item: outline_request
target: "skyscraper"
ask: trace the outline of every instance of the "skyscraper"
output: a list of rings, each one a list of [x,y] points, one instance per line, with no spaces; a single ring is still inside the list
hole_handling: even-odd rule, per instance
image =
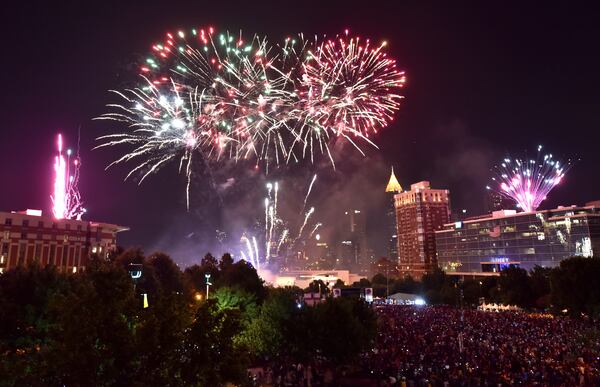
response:
[[[399,267],[400,275],[410,275],[418,279],[424,274],[434,269],[437,265],[434,231],[441,229],[444,224],[449,222],[450,216],[450,209],[449,190],[431,189],[429,181],[422,181],[411,185],[411,190],[394,195],[397,224]]]
[[[343,238],[341,242],[341,256],[344,264],[348,269],[360,272],[368,271],[370,267],[370,262],[367,262],[368,258],[366,230],[366,217],[363,211],[356,209],[345,210],[343,233]]]
[[[516,204],[510,199],[496,191],[488,190],[486,192],[484,203],[484,209],[487,213],[491,213],[495,211],[507,210],[511,210],[516,208]]]
[[[394,173],[393,166],[391,169],[391,175],[387,185],[385,191],[389,196],[389,206],[386,214],[388,229],[388,255],[390,260],[396,261],[398,258],[398,251],[397,228],[396,213],[394,201],[394,195],[398,193],[402,192],[402,188],[397,179]]]

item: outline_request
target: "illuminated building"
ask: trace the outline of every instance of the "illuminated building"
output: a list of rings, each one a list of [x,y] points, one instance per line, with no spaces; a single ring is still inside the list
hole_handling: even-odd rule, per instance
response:
[[[530,270],[537,265],[544,267],[555,267],[564,259],[574,256],[591,257],[595,253],[600,252],[600,202],[592,202],[583,207],[560,207],[550,210],[518,213],[514,210],[495,211],[490,215],[473,218],[460,222],[446,224],[443,229],[435,232],[439,266],[449,274],[460,275],[484,274],[497,275],[502,269],[512,265]]]
[[[86,268],[89,258],[93,255],[107,257],[109,253],[116,248],[116,233],[129,229],[117,225],[87,221],[63,219],[58,220],[52,217],[44,217],[40,210],[29,210],[21,212],[0,212],[0,273],[20,265],[24,265],[36,261],[42,266],[55,265],[59,271],[68,272],[75,272]]]
[[[352,209],[345,212],[343,232],[343,237],[340,248],[340,254],[344,268],[357,271],[361,273],[367,273],[370,268],[369,256],[367,247],[366,226],[366,217],[364,211],[356,209]]]
[[[334,258],[331,253],[329,245],[320,234],[316,234],[314,237],[306,241],[304,249],[304,260],[303,265],[298,265],[299,269],[304,270],[314,270],[333,269],[335,265],[334,262]]]
[[[389,207],[387,212],[388,232],[389,233],[388,240],[388,255],[391,260],[398,260],[398,248],[397,231],[396,212],[394,202],[394,195],[398,193],[402,192],[402,188],[395,175],[392,166],[391,175],[385,190],[390,196]]]
[[[283,287],[296,286],[303,289],[309,286],[310,282],[321,280],[331,289],[339,279],[348,285],[361,280],[364,276],[351,273],[349,270],[291,270],[276,276],[273,285],[277,287]]]
[[[435,236],[434,231],[439,229],[450,220],[450,213],[449,190],[431,189],[429,181],[422,181],[411,185],[411,190],[394,195],[397,222],[398,250],[399,257],[398,264],[400,275],[404,276],[409,275],[419,279],[423,274],[431,271],[437,266],[436,255]]]
[[[487,190],[485,195],[484,208],[486,212],[490,213],[494,211],[506,210],[515,209],[516,205],[513,200],[495,191]]]

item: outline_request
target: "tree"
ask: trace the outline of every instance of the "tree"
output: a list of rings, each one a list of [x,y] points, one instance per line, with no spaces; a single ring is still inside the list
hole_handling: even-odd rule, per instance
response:
[[[521,268],[512,265],[501,271],[498,282],[500,290],[500,298],[503,303],[509,305],[515,305],[526,308],[531,307],[534,300],[532,296],[531,287],[527,271]]]
[[[214,283],[217,288],[222,287],[228,287],[240,289],[256,296],[259,303],[265,298],[266,294],[264,286],[264,282],[258,275],[256,269],[244,261],[239,261],[227,267],[223,271],[219,273],[217,279]]]
[[[425,274],[422,278],[422,284],[424,292],[433,291],[437,291],[441,290],[442,286],[448,281],[447,277],[444,271],[438,268],[436,268],[430,273]]]
[[[286,289],[279,288],[270,290],[268,296],[262,305],[259,314],[250,323],[248,329],[244,334],[243,341],[250,350],[253,355],[268,358],[274,361],[285,361],[299,346],[296,340],[303,340],[303,335],[297,336],[295,333],[295,326],[297,326],[300,312],[297,307],[297,300],[298,295],[292,289]]]
[[[193,265],[186,268],[183,273],[184,279],[187,287],[191,288],[193,292],[202,291],[205,286],[205,276],[206,272],[202,266],[197,265]]]
[[[371,282],[366,278],[362,278],[358,281],[353,283],[352,286],[352,287],[356,287],[365,288],[371,287]]]
[[[363,300],[352,298],[339,298],[335,299],[328,299],[323,303],[307,309],[314,314],[311,331],[315,333],[312,342],[314,348],[312,352],[320,353],[325,358],[334,365],[347,364],[357,358],[358,354],[369,348],[376,332],[376,318],[373,312]],[[352,340],[348,340],[351,336]]]
[[[479,304],[479,300],[482,296],[482,282],[478,280],[470,279],[465,279],[462,284],[462,288],[463,292],[464,302],[469,305],[475,305]]]
[[[221,258],[220,262],[219,263],[219,269],[222,271],[226,270],[231,266],[233,265],[234,261],[232,257],[229,253],[225,253]]]
[[[344,282],[343,280],[342,282],[342,280],[338,278],[336,282],[333,286],[333,288],[345,288],[346,286]]]
[[[534,301],[534,306],[538,308],[545,309],[550,306],[550,293],[551,289],[550,284],[550,280],[552,269],[550,268],[544,268],[539,266],[535,266],[533,270],[531,270],[530,275],[530,282],[532,294],[532,297]]]
[[[202,259],[201,261],[201,265],[207,268],[217,268],[218,264],[217,260],[211,253],[207,253]]]
[[[386,278],[386,276],[380,273],[378,273],[372,278],[371,283],[374,285],[385,285],[390,282],[388,282],[388,278]]]
[[[330,292],[330,290],[327,283],[326,283],[322,280],[318,279],[320,280],[313,280],[305,290],[305,292],[315,293],[319,293],[323,295],[323,296],[327,296]]]
[[[482,297],[486,298],[486,301],[496,303],[500,302],[500,299],[498,287],[498,277],[484,277],[481,281],[481,287]]]
[[[442,304],[457,305],[459,302],[459,293],[456,280],[446,275],[445,272],[438,268],[430,273],[425,274],[422,279],[422,290],[428,303],[433,304]]]
[[[595,317],[600,316],[600,283],[597,278],[600,278],[600,258],[592,258],[574,257],[562,261],[559,267],[554,269],[550,275],[551,295],[551,301],[557,311],[565,309],[573,316],[579,316],[583,313]]]
[[[393,282],[392,287],[391,293],[405,293],[414,294],[421,293],[422,289],[420,283],[414,280],[412,276],[404,276],[406,277],[400,278]]]
[[[212,299],[201,302],[192,324],[184,336],[180,354],[179,374],[184,385],[194,385],[211,386],[224,385],[228,382],[235,383],[242,383],[247,379],[246,374],[249,359],[245,352],[234,342],[234,338],[240,332],[241,326],[240,310],[230,309],[219,309],[216,300]]]
[[[167,294],[183,294],[184,288],[184,283],[181,271],[172,259],[167,255],[163,253],[156,253],[149,257],[149,264],[153,269],[154,275],[155,275],[161,290]]]
[[[8,385],[33,385],[43,383],[42,372],[45,363],[40,350],[46,348],[48,340],[47,333],[52,323],[52,318],[47,311],[50,300],[53,296],[64,292],[68,285],[66,281],[66,275],[57,272],[54,266],[41,267],[35,263],[27,267],[20,266],[0,275],[0,371],[2,382]]]
[[[85,272],[67,279],[68,289],[52,297],[48,307],[48,314],[52,322],[47,331],[46,344],[42,350],[42,368],[39,376],[49,384],[72,385],[106,385],[111,384],[126,385],[132,383],[131,372],[134,364],[135,350],[133,334],[134,316],[137,311],[131,278],[124,269],[106,264],[98,264],[91,267]]]

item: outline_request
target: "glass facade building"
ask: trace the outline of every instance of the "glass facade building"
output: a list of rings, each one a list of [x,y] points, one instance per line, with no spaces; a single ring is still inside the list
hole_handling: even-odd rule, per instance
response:
[[[435,232],[438,264],[446,273],[460,275],[485,274],[492,275],[511,265],[530,270],[537,265],[544,267],[555,267],[564,259],[574,256],[589,257],[600,254],[600,205],[595,204],[582,207],[560,207],[556,209],[532,212],[498,211],[486,216],[470,219],[460,222],[445,224],[443,229]]]

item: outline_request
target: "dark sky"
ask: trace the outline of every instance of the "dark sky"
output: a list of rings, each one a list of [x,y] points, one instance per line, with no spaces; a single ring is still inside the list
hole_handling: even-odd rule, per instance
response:
[[[130,226],[133,230],[122,235],[122,244],[143,246],[147,250],[164,249],[184,263],[212,248],[210,240],[218,223],[245,223],[264,190],[265,177],[229,168],[220,174],[218,184],[232,177],[236,180],[232,192],[199,194],[189,214],[183,202],[183,180],[169,167],[138,187],[134,181],[123,182],[125,168],[103,171],[118,151],[91,150],[95,138],[110,131],[103,123],[90,120],[106,111],[105,104],[114,101],[108,91],[136,81],[136,61],[168,30],[210,25],[225,29],[264,34],[274,41],[296,32],[333,35],[347,28],[359,35],[389,42],[389,49],[407,75],[406,99],[392,124],[375,139],[380,148],[370,150],[364,159],[351,149],[343,149],[341,166],[334,172],[318,165],[283,169],[268,177],[288,182],[290,199],[301,194],[315,170],[319,172],[315,200],[323,222],[333,224],[348,205],[367,210],[371,242],[378,253],[385,253],[383,217],[386,201],[383,191],[392,163],[403,186],[427,178],[436,187],[450,189],[454,208],[467,208],[473,215],[483,211],[483,197],[491,166],[507,152],[520,153],[542,144],[557,157],[580,159],[542,207],[583,203],[600,198],[598,163],[600,112],[600,22],[600,12],[581,6],[538,7],[520,2],[452,2],[452,6],[417,1],[355,2],[186,2],[165,1],[155,5],[151,2],[78,2],[64,1],[49,5],[42,2],[3,7],[1,79],[0,163],[1,167],[0,210],[35,208],[48,209],[53,135],[60,130],[74,143],[80,126],[83,164],[81,187],[91,218]],[[197,182],[197,191],[209,190],[202,180]],[[215,213],[216,201],[226,208]]]

